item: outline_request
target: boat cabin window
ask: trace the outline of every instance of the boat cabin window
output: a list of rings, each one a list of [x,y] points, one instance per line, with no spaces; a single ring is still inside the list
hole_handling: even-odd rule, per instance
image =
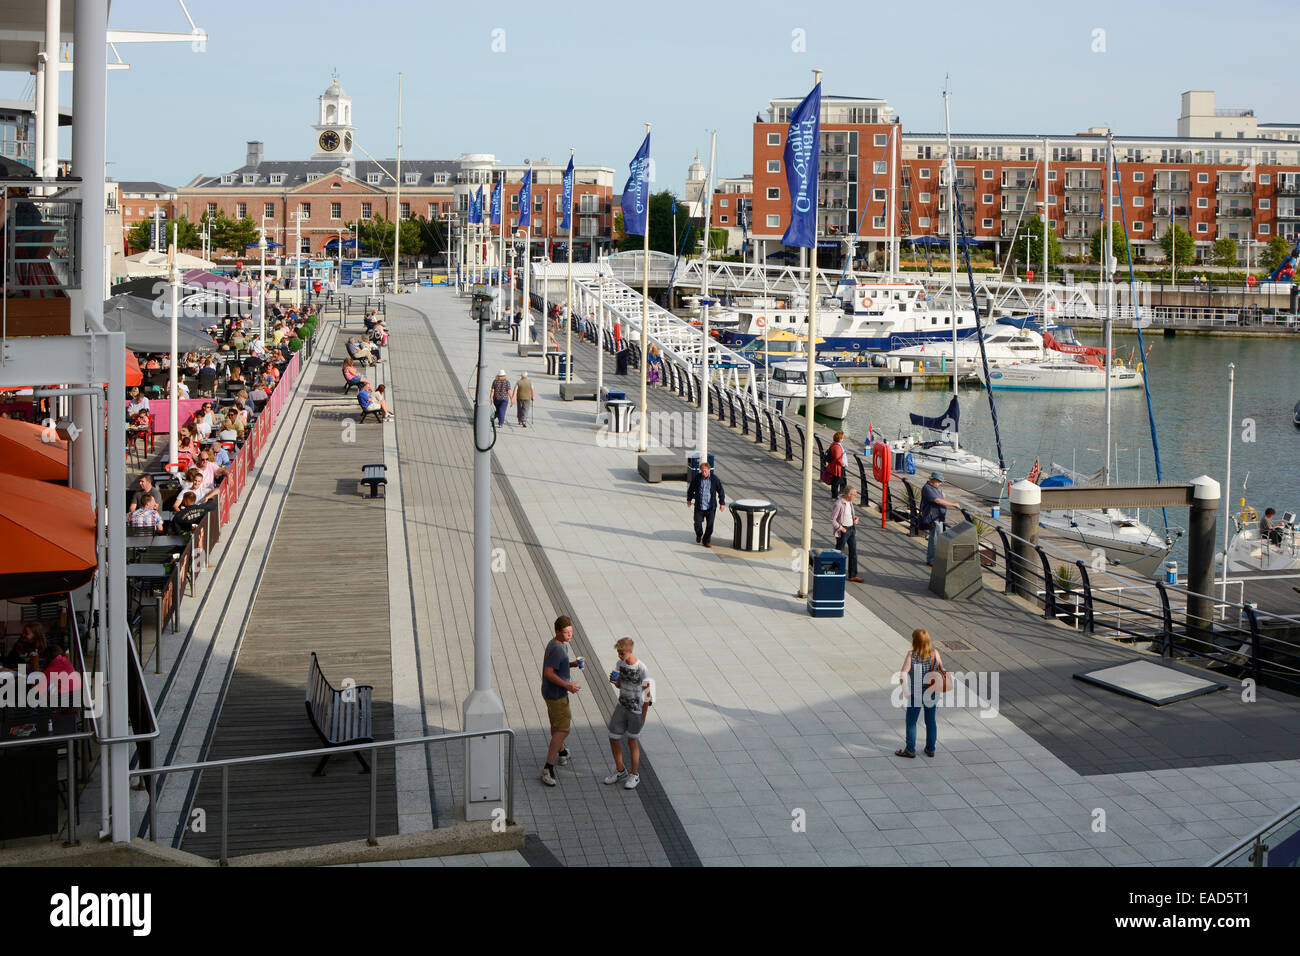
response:
[[[817,373],[816,384],[836,384],[838,380],[834,372],[830,370],[819,370]]]

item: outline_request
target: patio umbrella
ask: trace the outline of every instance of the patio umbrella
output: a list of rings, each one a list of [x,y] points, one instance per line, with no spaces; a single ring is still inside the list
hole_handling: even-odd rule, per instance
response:
[[[136,356],[130,349],[125,350],[125,383],[127,387],[138,386],[143,384],[143,375]]]
[[[95,517],[88,493],[31,479],[0,473],[0,599],[66,592],[82,586],[90,580],[96,569]]]
[[[932,247],[948,245],[947,241],[934,236],[920,236],[909,240],[912,246]]]
[[[41,425],[14,419],[0,419],[0,472],[24,477],[44,482],[66,482],[68,478],[68,458],[67,441],[59,439],[48,443],[44,441],[45,428]]]
[[[137,352],[168,352],[170,348],[170,303],[165,299],[149,301],[132,295],[116,295],[104,302],[104,323],[107,331],[124,331],[127,349]],[[182,353],[193,351],[212,351],[216,348],[213,339],[203,332],[203,319],[185,315],[183,309],[178,321],[178,350]]]

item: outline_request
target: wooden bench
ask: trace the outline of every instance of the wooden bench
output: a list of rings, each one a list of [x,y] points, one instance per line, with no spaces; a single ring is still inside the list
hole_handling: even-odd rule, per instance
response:
[[[638,456],[637,468],[641,476],[649,483],[658,483],[666,479],[688,480],[688,470],[684,454],[664,453],[646,453]]]
[[[369,498],[378,498],[378,488],[387,484],[385,464],[368,464],[363,466],[363,476],[361,483],[369,486]]]
[[[372,742],[371,706],[373,687],[369,685],[359,685],[339,690],[334,688],[323,675],[316,653],[312,651],[306,691],[305,707],[313,727],[325,745],[330,747]],[[313,775],[322,776],[330,755],[326,754],[319,762]],[[371,770],[360,752],[353,752],[366,774]]]

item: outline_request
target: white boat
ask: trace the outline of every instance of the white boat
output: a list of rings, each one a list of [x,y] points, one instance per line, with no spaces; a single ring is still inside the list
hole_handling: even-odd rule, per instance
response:
[[[1067,511],[1045,511],[1040,514],[1039,525],[1042,530],[1078,541],[1093,554],[1099,549],[1104,552],[1107,563],[1146,577],[1158,576],[1173,546],[1174,539],[1181,531],[1170,536],[1162,535],[1154,529],[1138,520],[1136,516],[1119,509],[1075,509]],[[1054,464],[1052,468],[1055,474],[1039,482],[1045,487],[1090,484],[1092,480]]]
[[[1062,358],[1036,361],[991,364],[987,380],[980,364],[975,369],[983,383],[995,390],[1070,391],[1105,391],[1107,377],[1105,368],[1085,361]],[[1143,373],[1116,360],[1110,370],[1110,385],[1111,389],[1138,388],[1143,386]]]
[[[954,394],[943,416],[931,418],[914,413],[910,415],[912,424],[937,432],[941,437],[927,440],[915,435],[903,436],[889,444],[895,456],[895,470],[914,473],[924,477],[935,471],[941,472],[946,483],[991,503],[997,503],[1005,492],[1007,471],[995,463],[961,447],[959,437],[960,403]]]
[[[1045,355],[1042,335],[1036,331],[1005,325],[995,324],[983,331],[984,349],[991,364],[1042,360]],[[983,366],[978,338],[972,336],[958,342],[955,348],[951,342],[916,345],[890,351],[888,357],[906,361],[913,361],[946,369],[955,360],[959,373],[968,374]]]
[[[805,414],[807,387],[807,360],[802,362],[794,361],[776,363],[770,367],[768,380],[759,389],[764,390],[776,407],[788,415]],[[814,384],[814,412],[831,419],[842,420],[847,416],[851,398],[849,390],[839,382],[834,371],[828,366],[819,363],[814,366],[816,373],[816,380]]]
[[[1231,516],[1234,526],[1234,532],[1229,541],[1227,559],[1229,571],[1261,571],[1300,570],[1300,537],[1297,533],[1297,515],[1289,511],[1282,515],[1280,543],[1265,539],[1259,528],[1259,518],[1254,509],[1247,508],[1243,513]]]

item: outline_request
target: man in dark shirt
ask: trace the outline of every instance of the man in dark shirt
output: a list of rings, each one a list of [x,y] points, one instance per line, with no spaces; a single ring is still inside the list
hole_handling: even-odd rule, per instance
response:
[[[1266,509],[1259,523],[1259,533],[1261,541],[1281,546],[1284,529],[1282,523],[1274,520],[1275,509],[1270,507]]]
[[[687,492],[687,500],[688,506],[694,505],[694,526],[698,543],[702,543],[707,548],[711,548],[711,540],[716,514],[719,509],[725,510],[725,495],[722,484],[718,478],[711,473],[711,467],[707,461],[701,462],[699,473],[692,479]]]
[[[943,481],[942,473],[936,471],[932,473],[921,492],[920,523],[922,529],[928,530],[928,540],[926,556],[926,566],[933,566],[936,537],[943,529],[947,507],[959,507],[957,504],[942,497],[940,486]]]
[[[568,695],[579,691],[581,686],[569,680],[570,662],[566,645],[572,640],[573,626],[570,617],[560,615],[554,623],[555,636],[547,645],[544,654],[542,674],[542,696],[547,709],[551,733],[551,739],[541,779],[546,786],[555,786],[554,764],[562,765],[568,764],[569,754],[564,744],[571,728],[571,716]],[[581,670],[582,665],[580,657],[578,661]]]

